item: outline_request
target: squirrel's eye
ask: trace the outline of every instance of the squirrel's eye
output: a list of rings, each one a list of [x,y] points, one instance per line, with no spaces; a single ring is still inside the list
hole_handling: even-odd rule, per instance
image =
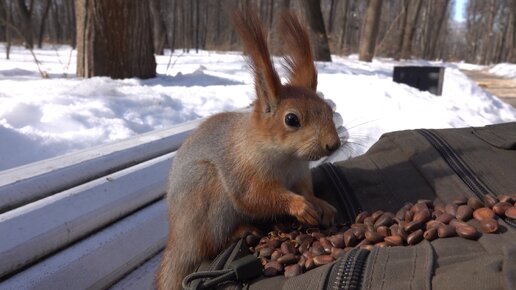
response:
[[[299,120],[299,119],[296,115],[292,113],[288,113],[285,117],[285,123],[287,126],[292,127],[298,128],[301,126]]]

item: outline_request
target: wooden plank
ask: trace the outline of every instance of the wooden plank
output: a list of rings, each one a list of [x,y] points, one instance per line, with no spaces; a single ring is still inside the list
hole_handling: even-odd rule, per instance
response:
[[[0,278],[54,251],[62,248],[92,232],[163,196],[165,190],[167,178],[174,152],[148,161],[56,194],[0,215],[0,232],[3,236],[0,240]]]
[[[165,245],[167,230],[166,207],[164,199],[153,204],[93,235],[83,240],[0,283],[0,289],[51,289],[55,290],[64,289],[102,289],[110,286],[139,265],[151,257],[155,256]]]
[[[162,256],[162,250],[159,253],[129,274],[108,289],[112,290],[153,290],[156,273]]]
[[[125,140],[80,151],[0,172],[0,213],[12,209],[97,178],[150,159],[177,150],[184,140],[203,120],[197,120],[170,128],[136,136]]]

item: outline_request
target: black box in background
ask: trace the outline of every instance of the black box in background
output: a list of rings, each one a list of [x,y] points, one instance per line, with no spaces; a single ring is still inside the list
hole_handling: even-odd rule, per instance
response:
[[[393,81],[398,83],[402,83],[418,89],[422,91],[428,91],[433,94],[440,96],[442,93],[442,89],[444,78],[444,67],[420,66],[395,66],[393,74]]]

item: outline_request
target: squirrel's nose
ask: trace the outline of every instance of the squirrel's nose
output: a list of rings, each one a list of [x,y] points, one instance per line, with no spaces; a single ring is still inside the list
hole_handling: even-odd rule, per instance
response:
[[[325,146],[327,151],[332,152],[336,151],[340,146],[341,144],[340,140],[337,140],[337,141],[331,144],[326,144],[326,146]]]

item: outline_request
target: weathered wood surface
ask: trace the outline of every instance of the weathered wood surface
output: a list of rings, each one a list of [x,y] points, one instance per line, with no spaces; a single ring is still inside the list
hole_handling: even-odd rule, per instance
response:
[[[166,209],[165,202],[161,200],[144,208],[118,222],[63,250],[51,256],[37,264],[15,275],[0,283],[0,289],[103,289],[111,286],[129,273],[129,277],[134,279],[123,279],[122,289],[152,289],[153,274],[154,268],[143,275],[139,266],[150,258],[154,257],[154,261],[160,259],[155,255],[164,247],[167,231]],[[135,274],[131,273],[136,267]]]
[[[0,215],[0,233],[12,233],[6,238],[0,239],[0,278],[29,264],[50,253],[63,248],[72,243],[156,200],[164,196],[167,177],[172,158],[175,153],[165,155],[61,192]]]
[[[183,141],[202,120],[197,120],[166,129],[147,133],[114,143],[103,145],[23,166],[0,172],[0,213],[23,205],[112,173],[124,168],[131,166],[174,151],[181,145]]]
[[[118,289],[152,289],[155,271],[166,240],[167,230],[166,205],[163,199],[169,170],[176,151],[185,139],[198,125],[202,119],[171,128],[148,133],[115,143],[84,150],[78,152],[0,172],[0,289],[104,289],[110,287]]]

